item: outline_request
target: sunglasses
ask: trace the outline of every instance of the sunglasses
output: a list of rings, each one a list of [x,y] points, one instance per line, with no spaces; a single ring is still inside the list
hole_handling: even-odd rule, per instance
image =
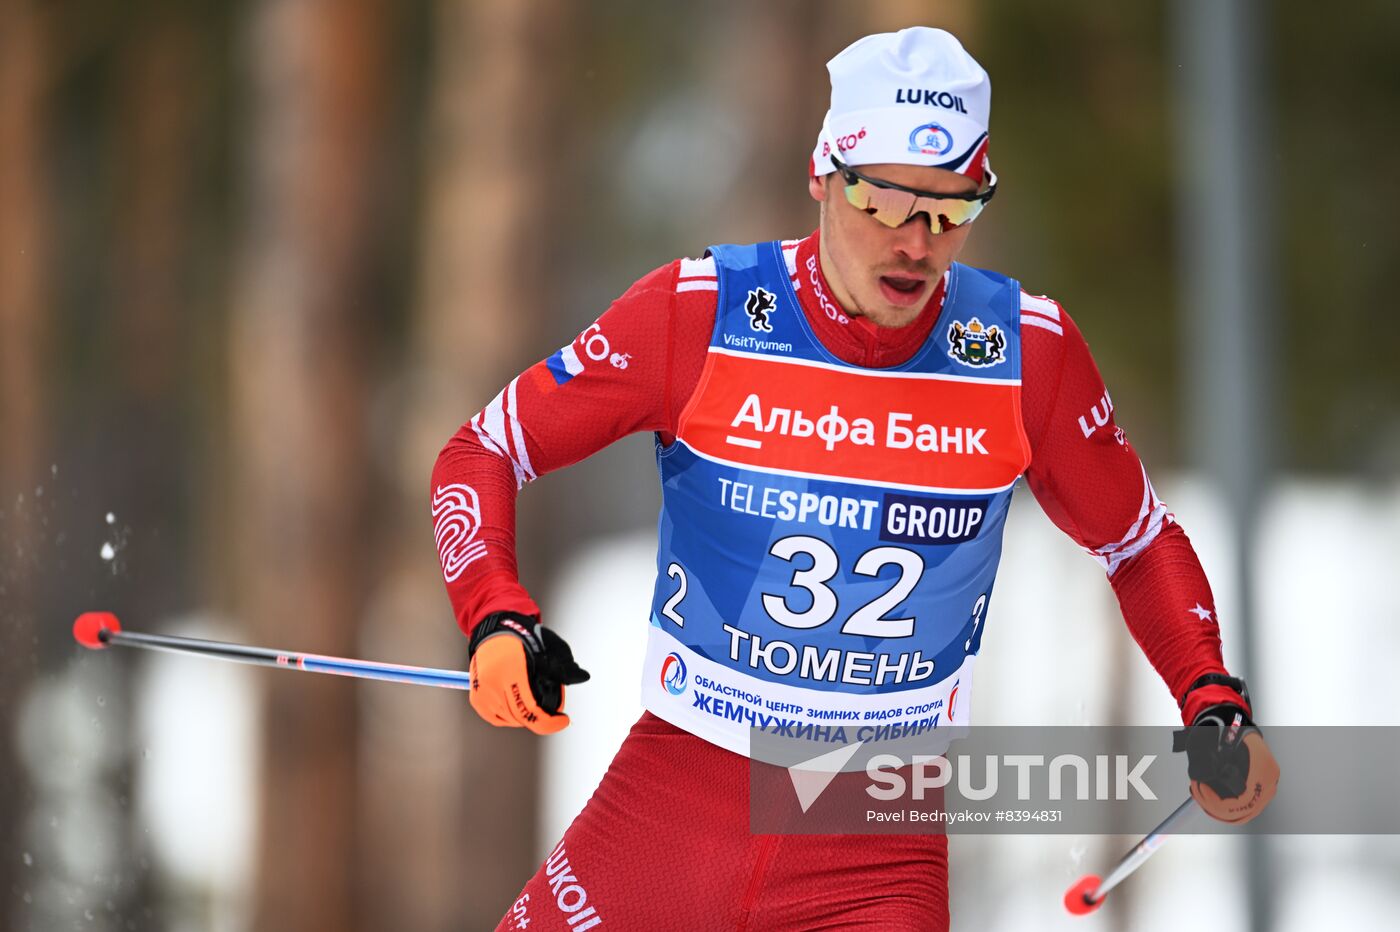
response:
[[[897,228],[920,212],[927,217],[931,233],[935,235],[973,222],[995,194],[997,183],[995,175],[987,165],[988,180],[984,189],[972,194],[937,194],[866,177],[847,166],[833,155],[831,161],[845,181],[845,194],[848,202],[890,228]]]

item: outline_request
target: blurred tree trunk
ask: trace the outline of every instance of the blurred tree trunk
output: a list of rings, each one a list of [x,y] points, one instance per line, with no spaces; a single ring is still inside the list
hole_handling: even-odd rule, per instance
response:
[[[178,0],[156,0],[143,6],[120,41],[109,105],[111,134],[103,155],[111,183],[112,208],[103,249],[96,259],[101,296],[109,301],[110,312],[94,314],[93,326],[109,346],[87,406],[95,422],[90,448],[103,454],[93,460],[96,473],[81,480],[122,504],[122,523],[155,531],[142,537],[139,583],[133,587],[124,608],[147,625],[189,608],[194,599],[188,513],[191,451],[185,423],[189,402],[179,389],[188,374],[187,336],[200,322],[190,313],[185,271],[196,259],[188,232],[194,224],[194,144],[201,99],[197,34]]]
[[[187,233],[193,221],[194,137],[200,105],[197,41],[187,10],[175,0],[152,0],[134,6],[112,35],[111,86],[99,155],[112,209],[96,211],[102,232],[99,251],[89,258],[97,308],[87,311],[88,326],[103,338],[103,364],[92,368],[84,395],[69,401],[89,414],[77,420],[88,430],[68,432],[63,440],[88,451],[70,466],[82,488],[119,504],[121,527],[141,529],[139,567],[129,576],[113,574],[110,595],[137,627],[150,628],[190,606],[194,587],[188,529],[189,448],[185,431],[186,397],[178,390],[186,374],[188,315],[183,272],[194,258]],[[125,715],[106,724],[110,740],[123,750],[106,776],[112,799],[131,799],[140,759],[134,723]],[[149,836],[132,806],[114,806],[108,812],[121,854],[103,866],[112,872],[149,854]],[[124,915],[152,905],[157,879],[151,871],[142,871],[108,897]],[[121,708],[133,708],[140,667],[124,663],[111,666],[107,696]],[[83,527],[94,515],[75,515],[63,526]]]
[[[434,67],[430,84],[420,299],[411,348],[412,389],[407,393],[399,482],[400,536],[370,624],[371,638],[410,649],[423,663],[464,664],[466,642],[453,621],[434,551],[429,508],[429,473],[438,452],[454,431],[525,365],[546,353],[535,337],[560,300],[548,271],[552,247],[557,159],[570,157],[559,139],[557,116],[564,104],[570,5],[560,0],[524,4],[511,0],[441,1],[434,6]],[[415,851],[415,858],[380,865],[377,922],[417,930],[493,929],[539,861],[536,834],[538,738],[518,731],[492,728],[478,720],[463,696],[420,696],[385,692],[372,697],[372,742],[365,773],[372,784],[368,826],[387,848]],[[540,571],[540,504],[550,496],[546,487],[524,494],[519,525],[523,564]]]
[[[767,3],[738,3],[724,20],[724,38],[709,49],[705,68],[716,80],[720,99],[729,101],[747,144],[726,221],[728,242],[744,242],[804,236],[817,226],[817,205],[806,196],[807,164],[828,99],[824,63],[846,40],[829,41],[834,16],[828,5],[815,6],[796,0],[779,0]]]
[[[0,373],[0,565],[0,838],[8,842],[22,838],[24,817],[30,810],[31,792],[16,754],[15,720],[37,670],[38,652],[33,614],[35,605],[34,550],[40,528],[28,494],[39,480],[40,450],[45,444],[43,412],[47,341],[45,308],[48,298],[45,270],[48,231],[42,158],[46,82],[45,35],[37,4],[28,0],[0,0]],[[20,872],[26,869],[12,843],[0,858],[0,927],[28,912],[19,902]]]
[[[973,0],[940,0],[936,5],[924,0],[869,0],[855,9],[860,11],[862,28],[851,33],[831,54],[865,34],[897,31],[910,26],[929,26],[951,31],[964,45],[972,47],[981,17]]]
[[[235,281],[231,354],[236,606],[253,642],[354,655],[365,593],[367,480],[365,431],[367,314],[376,146],[384,124],[387,0],[263,0],[253,9],[247,64],[252,84],[247,134],[248,170],[240,277]],[[356,846],[364,840],[357,833],[356,690],[343,679],[275,676],[265,677],[263,771],[254,928],[262,930],[350,930],[367,928],[357,902]]]
[[[195,110],[200,103],[196,60],[199,37],[176,3],[165,9],[160,4],[152,14],[141,18],[134,40],[124,44],[112,125],[117,129],[115,158],[116,230],[108,269],[116,312],[112,360],[123,369],[124,393],[143,414],[179,406],[176,390],[182,374],[182,270],[188,259],[186,233],[193,218],[190,202],[193,187]]]

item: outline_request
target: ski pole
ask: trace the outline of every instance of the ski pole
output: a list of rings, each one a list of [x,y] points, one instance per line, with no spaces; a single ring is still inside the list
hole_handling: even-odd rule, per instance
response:
[[[1194,799],[1188,798],[1127,854],[1122,859],[1105,880],[1095,875],[1087,875],[1074,884],[1065,894],[1064,903],[1070,914],[1085,915],[1099,908],[1109,892],[1141,866],[1170,836],[1173,829],[1179,829],[1196,811]]]
[[[88,612],[79,616],[74,625],[74,637],[83,646],[97,650],[113,645],[193,654],[277,668],[465,690],[470,689],[470,674],[462,671],[393,664],[255,647],[202,639],[147,634],[124,630],[114,614],[105,612]]]

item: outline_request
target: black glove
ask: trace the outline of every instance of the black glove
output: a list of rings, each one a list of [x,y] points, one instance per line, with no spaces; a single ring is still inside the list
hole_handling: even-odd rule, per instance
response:
[[[1173,752],[1186,751],[1191,794],[1206,813],[1219,820],[1232,823],[1246,822],[1261,813],[1275,795],[1279,776],[1279,767],[1260,732],[1243,709],[1233,704],[1220,704],[1205,709],[1196,718],[1192,726],[1173,733]]]
[[[487,616],[473,630],[469,643],[469,658],[474,659],[482,643],[494,636],[510,636],[520,641],[524,648],[526,671],[531,692],[540,709],[550,715],[559,714],[563,704],[563,686],[579,684],[590,680],[590,674],[577,665],[567,642],[558,634],[542,625],[537,617],[511,612],[498,612]],[[473,689],[478,686],[474,678]]]

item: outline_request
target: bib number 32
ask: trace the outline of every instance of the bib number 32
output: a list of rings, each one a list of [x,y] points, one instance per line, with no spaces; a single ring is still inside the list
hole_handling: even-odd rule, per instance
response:
[[[810,536],[798,535],[781,539],[773,544],[769,552],[780,559],[794,563],[802,556],[811,561],[811,567],[794,569],[790,586],[806,590],[811,605],[796,611],[793,606],[806,600],[790,600],[788,595],[763,593],[762,603],[766,612],[777,623],[796,629],[816,628],[832,620],[838,611],[838,600],[835,592],[827,585],[840,569],[838,555],[826,541]],[[885,618],[913,591],[925,568],[922,558],[916,553],[899,547],[881,546],[867,551],[858,558],[851,571],[859,575],[876,578],[884,567],[892,564],[900,567],[900,575],[892,587],[856,610],[841,627],[842,633],[883,638],[900,638],[912,636],[914,628],[914,618]]]

